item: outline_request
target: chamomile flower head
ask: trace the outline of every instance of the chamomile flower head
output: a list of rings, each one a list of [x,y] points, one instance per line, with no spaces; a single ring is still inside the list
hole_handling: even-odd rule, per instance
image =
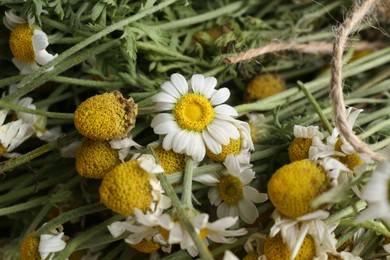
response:
[[[242,259],[245,260],[253,260],[262,259],[263,254],[264,242],[266,238],[267,237],[263,234],[259,233],[252,233],[254,234],[250,235],[246,242],[244,246],[244,248],[247,253],[247,255]]]
[[[267,260],[291,260],[289,259],[304,260],[313,259],[316,255],[315,244],[313,239],[309,234],[305,237],[301,246],[296,256],[293,258],[291,253],[286,243],[284,243],[282,238],[280,234],[279,234],[274,237],[267,237],[264,244],[264,254]]]
[[[314,137],[320,140],[324,138],[323,134],[318,130],[318,126],[311,126],[305,127],[298,125],[294,125],[294,136],[295,136],[293,140],[290,144],[288,148],[288,153],[291,161],[297,161],[309,158],[309,150],[312,145]]]
[[[184,170],[185,166],[185,155],[183,154],[176,153],[172,150],[166,151],[168,150],[166,150],[160,146],[154,150],[154,151],[163,169],[166,174],[169,174],[177,172],[181,172]]]
[[[265,98],[273,95],[280,92],[284,91],[286,88],[284,82],[278,75],[274,74],[262,74],[254,77],[245,88],[244,97],[245,102],[254,102]]]
[[[107,173],[117,165],[120,163],[117,150],[111,148],[110,144],[106,141],[96,141],[86,138],[82,143],[76,154],[76,169],[78,173],[82,176],[87,178],[102,179],[106,173]]]
[[[136,244],[128,244],[131,248],[135,249],[141,253],[150,254],[156,253],[161,247],[162,246],[158,243],[151,240],[147,240],[145,239]]]
[[[0,114],[0,129],[0,155],[5,157],[12,158],[19,156],[19,153],[10,153],[26,140],[33,134],[33,129],[30,125],[26,123],[21,120],[12,121],[8,123],[4,124],[3,123],[7,115],[7,111],[1,109]]]
[[[134,102],[132,98],[125,99],[120,92],[114,90],[114,92],[97,95],[89,98],[80,104],[76,110],[74,115],[75,117],[74,121],[76,129],[83,135],[93,140],[106,141],[118,138],[125,138],[129,132],[135,125],[135,118],[138,112],[137,106]]]
[[[275,210],[272,215],[274,223],[270,230],[270,238],[279,235],[291,254],[291,259],[297,256],[298,253],[304,242],[304,238],[306,238],[309,234],[315,243],[315,255],[320,255],[327,252],[336,253],[336,245],[337,241],[334,236],[333,231],[338,225],[327,226],[322,220],[329,216],[329,212],[320,210],[303,215],[295,219],[292,219],[283,215],[277,210]]]
[[[264,138],[272,134],[271,129],[272,127],[265,122],[265,117],[263,114],[257,113],[246,114],[249,120],[248,123],[249,123],[250,133],[251,139],[253,143],[256,143]]]
[[[215,89],[217,82],[214,77],[207,77],[197,74],[192,76],[191,81],[191,86],[189,87],[185,78],[179,74],[171,74],[171,81],[165,82],[161,87],[163,91],[152,97],[156,103],[155,108],[158,111],[172,111],[169,113],[159,113],[152,120],[151,125],[155,133],[160,135],[164,135],[162,146],[165,150],[172,150],[177,153],[183,153],[191,157],[198,162],[204,158],[206,151],[206,146],[213,154],[218,154],[222,152],[222,145],[228,145],[231,139],[236,140],[240,137],[239,131],[233,122],[233,116],[237,116],[236,110],[232,107],[223,103],[229,98],[230,94],[228,88]]]
[[[256,189],[248,185],[254,178],[255,174],[251,168],[252,165],[248,163],[240,163],[238,159],[232,155],[228,155],[224,163],[226,170],[214,173],[201,175],[193,178],[194,180],[213,187],[208,191],[208,197],[212,205],[218,206],[217,211],[217,216],[220,218],[227,216],[239,216],[245,223],[252,224],[258,218],[258,212],[255,203],[260,203],[266,201],[268,198],[266,194],[258,192]]]
[[[28,74],[40,67],[38,65],[44,65],[54,59],[58,55],[53,55],[47,52],[46,49],[49,44],[47,35],[34,24],[30,24],[22,18],[15,15],[13,11],[11,10],[7,12],[6,11],[3,20],[4,25],[11,30],[9,41],[9,46],[14,57],[12,60],[15,65],[20,71],[21,74]]]
[[[274,173],[268,183],[268,195],[275,208],[285,215],[291,218],[295,218],[308,213],[314,211],[310,204],[311,200],[326,190],[327,188],[326,174],[323,168],[308,160],[301,160],[299,161],[295,161],[280,168]]]
[[[390,221],[390,161],[389,157],[390,153],[390,145],[385,150],[386,152],[387,160],[381,161],[372,173],[370,180],[366,183],[362,190],[361,198],[367,201],[368,207],[363,211],[360,214],[355,221],[359,223],[367,220],[376,219],[382,219],[386,221]]]
[[[163,171],[161,167],[150,161],[149,155],[143,155],[135,159],[131,160],[117,165],[103,177],[99,190],[100,198],[102,203],[115,212],[127,216],[133,214],[135,208],[139,208],[141,211],[145,212],[158,210],[163,194],[162,188],[155,176],[154,171],[158,169],[161,173]]]
[[[41,259],[39,251],[39,240],[38,236],[36,236],[34,232],[33,232],[26,236],[21,245],[19,252],[20,252],[20,256],[22,260],[39,260]]]

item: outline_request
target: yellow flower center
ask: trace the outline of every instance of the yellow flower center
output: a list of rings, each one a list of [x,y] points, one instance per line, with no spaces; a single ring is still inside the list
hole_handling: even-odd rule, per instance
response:
[[[204,228],[200,230],[199,235],[200,239],[202,240],[206,238],[209,232],[210,231],[206,228]]]
[[[305,138],[295,137],[288,147],[288,151],[289,157],[292,162],[295,161],[303,160],[304,159],[308,159],[309,153],[309,149],[312,144],[312,139],[310,138]]]
[[[88,139],[85,139],[77,152],[76,157],[76,169],[79,174],[84,177],[89,178],[102,179],[106,173],[107,173],[116,165],[120,163],[117,151],[111,148],[109,143],[105,141],[96,141]]]
[[[127,216],[134,213],[134,208],[138,208],[144,212],[149,208],[153,200],[152,193],[152,188],[150,184],[150,175],[142,168],[137,160],[131,160],[116,166],[104,176],[99,189],[100,198],[102,203],[115,212]]]
[[[268,260],[291,260],[291,254],[288,248],[287,244],[283,243],[283,240],[279,232],[275,237],[267,237],[264,243],[264,254]],[[300,249],[297,254],[297,256],[293,259],[298,260],[305,260],[312,259],[316,256],[316,252],[315,243],[313,239],[309,234],[304,239]]]
[[[172,150],[167,151],[162,148],[163,147],[159,147],[154,150],[158,159],[166,174],[170,174],[176,172],[182,172],[185,166],[185,154],[180,154],[176,153]]]
[[[206,146],[206,156],[215,161],[222,162],[224,161],[226,157],[230,154],[237,155],[241,150],[241,138],[239,138],[236,140],[230,139],[230,142],[226,145],[222,145],[222,152],[218,154],[216,154],[212,153]]]
[[[353,154],[344,156],[339,156],[336,158],[350,169],[352,170],[356,167],[362,164],[363,162],[357,153]],[[343,144],[340,138],[336,142],[334,150],[337,151],[342,152],[341,146],[343,145]]]
[[[241,259],[243,260],[258,260],[260,256],[260,255],[253,251],[249,251],[251,252],[247,252],[249,253]]]
[[[214,110],[209,100],[203,96],[199,94],[189,93],[180,98],[176,104],[173,110],[173,114],[177,122],[181,128],[187,130],[191,131],[202,132],[204,128],[212,122],[214,118]]]
[[[7,149],[0,143],[0,158],[5,152],[6,154]]]
[[[237,205],[240,200],[242,200],[243,196],[243,185],[241,181],[238,177],[229,175],[225,176],[223,176],[220,180],[218,187],[219,194],[222,199],[226,204],[230,206],[234,206]]]
[[[160,226],[159,229],[159,231],[163,238],[167,241],[168,241],[170,233],[170,231],[166,229],[164,229],[164,228]]]
[[[30,26],[26,23],[19,25],[13,29],[10,35],[9,42],[10,47],[11,51],[15,58],[16,58],[25,62],[32,62],[35,60],[35,56],[33,47],[32,42],[32,38],[34,30],[34,28]]]
[[[265,98],[273,95],[282,91],[286,89],[283,80],[279,76],[272,74],[264,74],[256,76],[252,79],[246,87],[244,94],[244,98],[245,102],[254,102]]]
[[[39,260],[41,259],[39,251],[39,238],[35,236],[34,232],[28,235],[23,241],[19,251],[20,252],[20,256],[22,260]]]
[[[131,247],[142,253],[151,254],[156,252],[160,249],[161,245],[158,243],[148,240],[143,239],[140,243],[136,244],[127,244]]]
[[[326,175],[323,168],[308,160],[302,160],[293,162],[278,169],[272,176],[268,184],[268,194],[272,203],[281,213],[290,218],[295,218],[316,210],[311,207],[310,202],[327,188]]]

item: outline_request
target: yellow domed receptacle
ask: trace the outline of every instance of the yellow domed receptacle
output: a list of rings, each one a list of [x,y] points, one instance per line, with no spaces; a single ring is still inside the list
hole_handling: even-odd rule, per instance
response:
[[[308,160],[301,160],[293,162],[278,169],[272,176],[268,183],[268,192],[269,198],[273,205],[284,215],[290,218],[296,218],[316,210],[310,206],[311,201],[320,194],[325,191],[327,187],[326,174],[323,168]]]
[[[184,170],[185,166],[185,158],[186,158],[185,154],[182,154],[176,153],[172,150],[167,150],[163,149],[160,145],[160,147],[157,147],[154,151],[158,159],[160,164],[164,170],[165,174],[169,174],[177,172],[181,172]]]
[[[137,106],[132,98],[125,99],[120,92],[114,90],[114,92],[97,95],[89,98],[80,104],[76,110],[74,115],[75,117],[74,121],[76,129],[83,135],[93,140],[104,141],[110,140],[112,139],[126,137],[127,133],[135,126],[135,119],[138,112]]]
[[[76,157],[76,169],[78,173],[82,176],[87,178],[102,179],[106,173],[110,171],[114,166],[120,163],[117,151],[111,148],[110,144],[106,141],[96,141],[89,139],[85,139],[77,152]]]
[[[230,138],[230,142],[226,145],[222,145],[222,152],[218,154],[216,154],[212,153],[206,146],[206,156],[211,159],[218,162],[222,162],[225,161],[226,157],[230,154],[236,155],[240,153],[241,149],[241,137],[235,140]]]
[[[39,251],[39,238],[35,236],[35,232],[33,232],[28,235],[27,235],[23,241],[19,251],[21,259],[22,260],[39,260],[41,259]]]
[[[12,53],[14,57],[22,61],[27,62],[34,62],[35,59],[35,55],[32,40],[34,29],[33,27],[26,23],[24,23],[15,27],[11,32],[9,40],[9,45]]]
[[[307,138],[295,137],[288,147],[288,154],[291,161],[297,161],[301,160],[308,159],[309,155],[309,150],[312,144],[312,138]]]
[[[283,91],[286,89],[284,82],[278,75],[274,74],[262,74],[254,77],[249,83],[246,87],[244,93],[244,101],[248,103],[257,101],[273,95]]]
[[[142,241],[137,244],[128,244],[130,247],[135,249],[140,252],[147,254],[152,254],[158,251],[161,247],[162,246],[158,243],[154,242],[150,240],[143,239]]]

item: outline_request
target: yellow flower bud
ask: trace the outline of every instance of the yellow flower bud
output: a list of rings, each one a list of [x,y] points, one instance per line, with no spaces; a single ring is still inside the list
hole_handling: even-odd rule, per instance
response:
[[[39,251],[39,238],[35,236],[35,235],[34,231],[27,236],[26,237],[23,241],[19,251],[22,260],[41,260],[40,254]]]
[[[253,78],[246,87],[244,93],[244,102],[254,102],[265,98],[273,95],[280,92],[284,91],[286,88],[282,79],[278,75],[272,74],[261,74],[263,75],[258,75]]]

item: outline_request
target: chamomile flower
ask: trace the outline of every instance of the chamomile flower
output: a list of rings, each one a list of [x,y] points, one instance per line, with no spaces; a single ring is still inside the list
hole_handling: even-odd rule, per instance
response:
[[[387,156],[387,160],[381,161],[372,173],[370,180],[366,183],[362,190],[361,197],[368,202],[368,207],[363,211],[360,214],[355,221],[358,223],[368,220],[373,219],[382,219],[386,221],[390,221],[390,159],[389,160],[390,152],[390,146],[385,148],[385,153]]]
[[[336,226],[336,225],[328,227],[322,220],[329,216],[328,212],[320,210],[304,215],[294,219],[284,216],[277,210],[271,215],[275,222],[270,231],[270,237],[274,237],[279,233],[281,240],[288,246],[288,252],[291,252],[291,259],[295,258],[304,242],[307,238],[307,235],[310,235],[310,240],[313,240],[314,248],[313,256],[320,255],[325,252],[336,253],[336,245],[337,241],[332,233]],[[309,259],[308,257],[303,259]]]
[[[17,16],[11,9],[10,11],[6,12],[3,21],[4,25],[11,31],[9,42],[10,49],[14,57],[12,60],[15,66],[19,69],[21,74],[28,74],[39,68],[38,64],[40,65],[44,65],[54,59],[57,55],[53,55],[47,52],[46,49],[49,44],[47,35],[34,24],[29,23],[22,18]]]
[[[34,133],[33,129],[30,125],[26,123],[21,120],[12,121],[3,125],[8,111],[4,110],[0,110],[0,155],[5,157],[12,158],[19,156],[19,153],[10,153],[26,140]]]
[[[24,238],[24,239],[19,250],[20,256],[22,260],[40,260],[39,245],[39,239],[34,232],[32,232]]]
[[[236,225],[237,220],[238,222],[238,217],[224,217],[212,223],[208,223],[209,215],[204,213],[189,218],[199,236],[204,242],[208,245],[206,238],[214,242],[219,243],[226,243],[224,244],[233,243],[236,241],[236,236],[241,236],[246,234],[248,232],[243,228],[232,230],[226,230]],[[186,249],[190,255],[194,257],[194,256],[198,255],[198,251],[194,244],[192,239],[184,226],[180,222],[175,220],[171,217],[166,222],[162,223],[162,227],[169,233],[168,241],[170,244],[174,244],[179,243],[182,249]]]
[[[318,126],[311,126],[305,127],[298,125],[294,125],[294,135],[295,137],[288,147],[288,153],[291,161],[296,161],[310,158],[309,157],[309,150],[313,143],[313,139],[322,140],[324,137],[322,133],[318,130]]]
[[[217,162],[221,162],[225,161],[226,157],[230,154],[234,155],[240,162],[245,163],[249,163],[250,159],[250,152],[254,150],[254,146],[251,137],[249,124],[246,122],[238,120],[233,121],[240,133],[240,137],[235,140],[231,139],[227,145],[222,145],[222,152],[216,155],[207,148],[206,149],[206,156]]]
[[[168,199],[165,195],[160,183],[154,174],[163,172],[162,167],[156,164],[153,157],[145,154],[146,155],[135,155],[132,160],[119,164],[104,176],[99,189],[100,198],[102,203],[115,212],[127,216],[133,214],[135,208],[137,208],[144,212],[154,212],[162,210]]]
[[[266,238],[267,237],[263,234],[259,233],[252,233],[254,234],[250,235],[246,242],[244,246],[244,248],[247,253],[247,255],[242,259],[244,260],[248,260],[257,259],[266,260],[263,254],[264,242]]]
[[[286,87],[283,80],[279,76],[275,74],[262,74],[254,77],[249,83],[246,87],[244,93],[244,98],[245,102],[254,102],[260,100],[278,93],[284,91]]]
[[[163,91],[152,97],[156,103],[155,108],[158,111],[172,111],[169,113],[159,113],[152,120],[151,125],[155,133],[164,136],[162,145],[165,150],[172,150],[177,153],[183,153],[189,156],[192,156],[194,160],[199,162],[204,158],[206,151],[206,146],[213,154],[218,154],[222,152],[222,145],[228,145],[231,139],[236,140],[240,137],[239,131],[233,122],[233,116],[237,116],[236,110],[232,107],[223,103],[229,98],[231,92],[226,88],[215,90],[217,82],[214,77],[207,77],[197,74],[192,76],[191,81],[191,86],[189,87],[184,77],[179,74],[173,74],[170,81],[165,82],[161,87]]]
[[[208,197],[212,205],[218,206],[217,211],[217,216],[220,218],[227,216],[239,216],[245,223],[252,224],[259,216],[255,203],[260,203],[266,201],[268,198],[266,194],[258,192],[256,189],[248,185],[254,178],[255,174],[251,168],[252,165],[248,163],[241,163],[232,155],[228,155],[224,163],[226,170],[219,172],[201,175],[193,178],[194,180],[213,187],[208,191]]]

